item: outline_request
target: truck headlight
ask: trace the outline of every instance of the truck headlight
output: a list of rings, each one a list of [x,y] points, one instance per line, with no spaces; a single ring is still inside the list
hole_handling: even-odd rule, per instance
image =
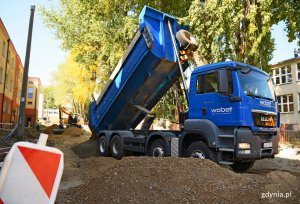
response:
[[[238,154],[251,154],[251,150],[238,150]]]
[[[250,149],[251,146],[250,143],[238,143],[238,149]]]

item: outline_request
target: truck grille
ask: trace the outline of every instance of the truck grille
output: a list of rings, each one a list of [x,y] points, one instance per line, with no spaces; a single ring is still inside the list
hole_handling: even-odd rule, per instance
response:
[[[268,112],[256,110],[252,110],[252,115],[255,127],[276,127],[276,114],[272,112]]]

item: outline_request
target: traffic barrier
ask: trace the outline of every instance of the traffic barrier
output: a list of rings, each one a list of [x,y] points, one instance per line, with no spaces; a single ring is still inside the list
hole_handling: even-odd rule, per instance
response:
[[[0,204],[7,204],[11,203],[18,204],[37,203],[41,204],[48,203],[54,203],[57,193],[63,171],[63,153],[59,150],[55,148],[45,146],[48,136],[45,134],[41,134],[37,144],[26,142],[21,142],[15,143],[7,155],[4,161],[3,168],[1,169],[0,182]]]

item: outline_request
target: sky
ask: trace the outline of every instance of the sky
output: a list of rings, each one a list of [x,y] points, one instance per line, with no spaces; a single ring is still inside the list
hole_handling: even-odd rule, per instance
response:
[[[63,63],[68,54],[60,49],[60,41],[55,38],[54,32],[48,29],[43,23],[42,17],[39,15],[38,7],[43,5],[47,8],[51,8],[58,1],[54,0],[36,0],[35,3],[36,7],[34,17],[32,39],[30,59],[29,70],[29,76],[36,77],[40,77],[42,85],[49,85],[51,80],[51,73],[55,71],[58,65]],[[25,58],[30,14],[30,8],[33,1],[29,0],[0,0],[0,16],[21,59],[23,66]]]
[[[60,41],[54,37],[54,31],[50,30],[43,24],[43,20],[38,11],[38,6],[45,6],[47,9],[57,5],[57,0],[35,0],[36,9],[34,17],[32,41],[31,50],[29,70],[29,76],[41,78],[42,85],[49,85],[51,82],[51,74],[57,69],[58,65],[63,63],[67,56],[67,53],[60,48]],[[29,20],[30,16],[30,7],[33,1],[31,0],[0,0],[0,16],[20,57],[24,66]],[[281,23],[280,24],[272,28],[272,34],[275,39],[276,49],[273,54],[273,58],[270,63],[273,64],[288,59],[293,58],[294,54],[293,55],[294,48],[298,48],[296,41],[289,43],[283,28],[285,24]]]

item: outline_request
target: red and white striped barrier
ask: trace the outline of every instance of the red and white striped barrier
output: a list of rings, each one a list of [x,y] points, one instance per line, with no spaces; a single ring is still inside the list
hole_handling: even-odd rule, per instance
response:
[[[18,204],[30,204],[37,203],[39,204],[54,203],[57,193],[63,171],[63,153],[59,150],[55,148],[45,146],[48,136],[45,134],[41,134],[37,144],[26,142],[21,142],[15,143],[4,160],[4,164],[1,170],[0,181],[0,204],[11,204],[9,203]]]

